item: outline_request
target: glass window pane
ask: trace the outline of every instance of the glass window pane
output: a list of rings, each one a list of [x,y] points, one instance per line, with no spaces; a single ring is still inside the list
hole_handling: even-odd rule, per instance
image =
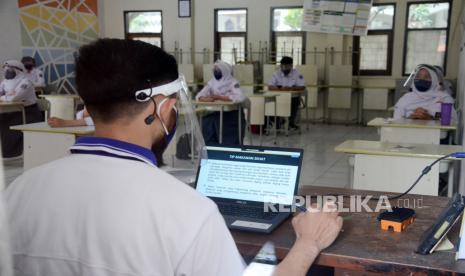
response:
[[[301,31],[302,24],[303,10],[302,8],[294,8],[290,9],[273,9],[273,31]]]
[[[247,11],[244,9],[240,10],[219,10],[217,13],[217,31],[222,32],[246,32],[246,27]]]
[[[161,33],[162,29],[162,23],[161,12],[127,12],[126,15],[127,29],[129,33]]]
[[[302,55],[302,46],[303,48],[302,40],[302,36],[277,36],[276,39],[277,44],[276,47],[276,61],[279,62],[283,56],[291,56],[294,61],[294,65],[299,64],[303,64],[301,59]]]
[[[416,65],[424,63],[425,64],[429,64],[443,66],[446,48],[447,34],[446,30],[433,30],[431,31],[409,31],[407,39],[407,50],[405,74],[409,74],[414,69]]]
[[[449,7],[449,3],[429,3],[427,4],[413,4],[409,6],[409,17],[408,28],[447,28],[448,22]]]
[[[394,6],[392,5],[383,5],[379,6],[374,6],[372,7],[370,12],[369,27],[370,30],[383,30],[392,29],[393,24],[394,12]]]
[[[243,37],[221,37],[221,52],[220,56],[221,60],[222,60],[229,63],[230,64],[235,64],[234,59],[234,50],[232,49],[236,49],[236,60],[237,62],[244,61],[245,59],[245,38]]]
[[[143,41],[156,46],[161,47],[161,38],[159,37],[142,37],[132,36],[132,39],[135,40]]]
[[[388,35],[369,35],[365,37],[360,37],[361,58],[360,59],[360,70],[387,70],[388,46]]]

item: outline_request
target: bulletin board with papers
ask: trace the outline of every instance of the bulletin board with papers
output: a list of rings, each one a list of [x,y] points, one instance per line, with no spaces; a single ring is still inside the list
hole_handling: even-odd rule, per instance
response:
[[[370,14],[370,10],[372,6],[372,0],[304,0],[304,13],[302,23],[302,30],[311,32],[332,33],[359,36],[365,36],[367,32]]]

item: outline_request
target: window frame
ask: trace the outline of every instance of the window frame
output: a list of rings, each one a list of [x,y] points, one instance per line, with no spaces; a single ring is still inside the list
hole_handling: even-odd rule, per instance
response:
[[[360,53],[358,53],[358,49],[360,48],[360,36],[353,37],[353,50],[357,52],[352,53],[353,67],[353,75],[370,76],[392,76],[393,54],[393,50],[395,31],[395,26],[397,9],[396,2],[390,3],[377,3],[372,5],[373,7],[378,6],[394,6],[394,12],[392,24],[391,29],[375,30],[367,30],[367,36],[374,35],[388,35],[387,50],[387,59],[386,70],[370,69],[360,70]]]
[[[304,9],[303,6],[274,6],[270,8],[270,49],[272,54],[271,56],[271,60],[278,64],[277,57],[277,51],[276,46],[277,40],[277,36],[301,36],[302,38],[301,64],[305,64],[306,60],[306,52],[307,32],[303,31],[274,31],[274,11],[277,9]],[[294,61],[294,67],[296,64]]]
[[[152,37],[156,37],[160,38],[161,43],[160,44],[160,48],[164,49],[164,45],[163,32],[164,28],[163,23],[163,11],[161,10],[124,10],[123,13],[124,23],[124,27],[125,39],[132,39],[135,37],[146,37],[150,38]],[[159,12],[161,16],[161,32],[159,33],[149,33],[145,32],[141,33],[130,33],[128,29],[127,14],[130,13],[144,13],[147,12]]]
[[[450,34],[451,13],[452,11],[453,0],[444,0],[440,1],[429,0],[423,1],[407,2],[406,9],[406,15],[404,32],[403,55],[402,72],[402,76],[409,76],[411,73],[405,73],[407,58],[407,50],[408,36],[409,32],[424,31],[446,31],[446,47],[444,55],[444,60],[442,66],[444,73],[444,77],[446,74],[447,62]],[[439,4],[441,3],[448,3],[449,5],[448,13],[447,28],[431,28],[413,29],[408,27],[410,11],[410,5],[429,4]]]
[[[248,15],[248,8],[215,8],[214,11],[214,60],[221,59],[221,37],[244,37],[244,61],[246,60],[248,52],[248,22],[249,24]],[[233,11],[235,10],[246,10],[246,21],[245,32],[220,32],[218,29],[218,11]],[[230,64],[233,65],[235,64]]]

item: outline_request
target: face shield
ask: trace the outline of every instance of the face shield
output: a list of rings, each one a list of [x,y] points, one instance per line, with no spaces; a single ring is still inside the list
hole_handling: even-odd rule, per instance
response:
[[[166,118],[160,118],[164,115],[159,113],[162,106],[167,101],[163,100],[156,106],[156,119],[160,119],[165,132],[165,138],[174,134],[173,140],[168,144],[163,157],[165,163],[172,167],[186,169],[195,171],[197,169],[199,160],[207,158],[207,153],[205,149],[205,143],[201,131],[197,116],[192,104],[190,95],[187,84],[182,73],[175,81],[162,85],[140,90],[135,93],[136,100],[140,102],[145,102],[151,100],[151,98],[157,95],[162,95],[168,98],[176,97],[176,104],[174,111],[176,114],[176,123],[174,127],[166,125]]]

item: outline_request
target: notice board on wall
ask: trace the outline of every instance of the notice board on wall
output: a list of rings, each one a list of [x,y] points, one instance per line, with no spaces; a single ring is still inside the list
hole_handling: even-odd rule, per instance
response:
[[[302,30],[310,32],[330,33],[360,36],[365,36],[367,32],[370,15],[370,10],[372,6],[372,0],[304,0],[304,11],[302,23]]]

